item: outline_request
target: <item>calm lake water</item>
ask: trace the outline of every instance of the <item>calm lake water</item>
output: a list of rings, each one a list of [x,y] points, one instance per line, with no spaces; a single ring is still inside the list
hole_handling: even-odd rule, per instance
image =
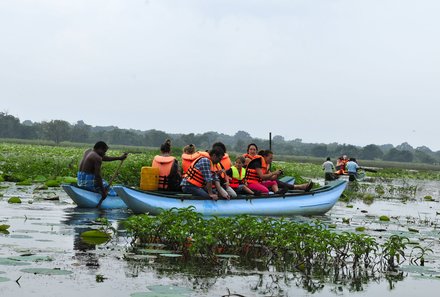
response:
[[[145,296],[315,296],[417,296],[437,296],[440,289],[440,225],[439,182],[425,181],[389,182],[385,187],[393,192],[395,187],[406,187],[417,186],[417,191],[409,197],[386,197],[372,201],[355,200],[349,203],[339,202],[329,213],[318,218],[326,223],[337,225],[335,231],[354,231],[357,226],[365,226],[367,234],[374,236],[379,242],[392,234],[406,236],[413,242],[434,250],[426,258],[425,266],[412,265],[407,261],[400,266],[401,273],[394,275],[379,274],[355,283],[348,280],[333,282],[329,279],[312,279],[290,272],[277,271],[272,267],[262,267],[258,259],[244,263],[235,258],[226,258],[216,268],[197,260],[186,262],[180,258],[170,258],[155,254],[135,255],[129,253],[129,239],[125,237],[121,221],[132,214],[128,211],[120,210],[102,211],[91,209],[78,209],[61,189],[36,191],[34,186],[17,187],[12,183],[0,183],[0,224],[10,225],[9,234],[0,234],[0,296],[107,296]],[[79,235],[84,231],[100,227],[94,221],[100,217],[106,217],[119,232],[119,236],[106,244],[96,245],[84,242]],[[6,201],[13,196],[20,196],[23,204],[10,204]],[[382,222],[377,219],[382,215],[391,216],[391,222]],[[430,195],[436,201],[424,201],[425,195]],[[293,220],[308,221],[316,219],[298,217]],[[370,193],[374,187],[363,190]],[[47,270],[28,270],[38,268]]]

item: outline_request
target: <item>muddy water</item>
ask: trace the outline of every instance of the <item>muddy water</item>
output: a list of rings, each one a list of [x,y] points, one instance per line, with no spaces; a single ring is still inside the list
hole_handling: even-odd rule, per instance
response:
[[[440,222],[440,203],[423,201],[424,195],[431,195],[438,202],[440,185],[436,182],[419,183],[417,194],[411,199],[377,199],[367,204],[359,200],[348,203],[340,202],[326,215],[318,219],[336,226],[336,231],[354,231],[357,226],[366,226],[366,233],[380,239],[393,234],[407,236],[411,241],[434,250],[426,258],[425,267],[405,263],[401,266],[402,272],[398,275],[378,275],[358,283],[335,283],[328,280],[308,279],[297,274],[278,272],[270,267],[260,267],[258,259],[252,263],[244,264],[233,258],[224,260],[217,268],[198,261],[188,263],[179,258],[168,258],[154,254],[137,256],[126,253],[129,245],[120,221],[130,216],[130,212],[121,210],[103,211],[91,209],[78,209],[62,190],[35,191],[35,186],[18,187],[10,183],[0,183],[0,224],[10,224],[9,234],[0,234],[0,296],[139,296],[226,296],[235,293],[245,296],[315,296],[349,295],[368,296],[376,295],[413,296],[419,294],[435,297],[440,289]],[[96,245],[84,242],[79,236],[83,231],[100,228],[95,221],[99,216],[108,218],[119,235],[106,244]],[[6,201],[13,196],[20,196],[22,204],[10,204]],[[382,222],[377,219],[382,215],[391,216],[391,222]],[[41,274],[41,270],[24,270],[45,267],[47,274]],[[294,218],[298,220],[307,221],[311,218]]]

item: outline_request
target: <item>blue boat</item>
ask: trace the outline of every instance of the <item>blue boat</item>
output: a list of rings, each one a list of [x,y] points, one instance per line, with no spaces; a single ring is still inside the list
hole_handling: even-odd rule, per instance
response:
[[[72,200],[76,203],[78,207],[83,208],[96,208],[101,198],[101,194],[78,187],[72,184],[61,184],[62,187]],[[127,206],[122,199],[118,196],[114,196],[108,195],[101,204],[99,208],[104,209],[127,208]]]
[[[322,187],[316,189],[309,192],[297,191],[290,191],[283,195],[274,195],[257,197],[253,196],[242,196],[229,200],[220,200],[215,201],[199,197],[194,197],[187,194],[167,194],[163,192],[142,191],[135,189],[122,186],[114,186],[114,190],[134,213],[148,213],[152,215],[158,215],[161,211],[176,208],[185,208],[193,206],[195,211],[207,216],[233,216],[243,214],[267,216],[317,215],[324,214],[332,208],[339,198],[347,185],[347,181],[341,180],[335,180]]]

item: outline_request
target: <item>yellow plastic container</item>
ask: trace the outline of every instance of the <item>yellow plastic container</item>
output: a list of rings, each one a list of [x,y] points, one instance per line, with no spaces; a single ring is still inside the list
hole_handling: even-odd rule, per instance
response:
[[[145,166],[141,168],[141,170],[140,189],[143,190],[153,191],[158,190],[159,176],[159,168]]]

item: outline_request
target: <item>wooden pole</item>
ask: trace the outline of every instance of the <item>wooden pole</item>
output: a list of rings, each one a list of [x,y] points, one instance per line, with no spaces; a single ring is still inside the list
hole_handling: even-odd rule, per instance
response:
[[[269,150],[273,151],[272,150],[272,134],[273,133],[269,132]]]

